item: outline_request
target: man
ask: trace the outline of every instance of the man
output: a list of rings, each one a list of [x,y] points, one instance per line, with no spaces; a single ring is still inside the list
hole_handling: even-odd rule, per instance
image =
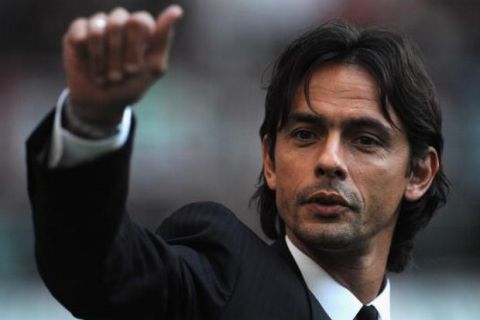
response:
[[[128,168],[134,129],[128,104],[134,103],[166,68],[173,23],[183,15],[180,7],[170,6],[155,21],[146,13],[130,14],[123,9],[74,21],[64,39],[64,59],[69,91],[61,96],[55,112],[49,115],[28,141],[29,191],[33,207],[38,268],[52,294],[76,316],[91,319],[390,319],[388,271],[401,272],[406,266],[411,254],[415,234],[426,225],[438,207],[445,202],[448,187],[441,163],[443,143],[440,112],[433,86],[414,48],[404,37],[387,31],[359,30],[344,24],[325,24],[293,42],[277,60],[267,92],[265,118],[260,130],[263,149],[263,169],[256,194],[263,230],[276,242],[269,247],[237,220],[227,208],[215,203],[192,203],[174,212],[154,234],[131,222],[125,208],[128,179]]]

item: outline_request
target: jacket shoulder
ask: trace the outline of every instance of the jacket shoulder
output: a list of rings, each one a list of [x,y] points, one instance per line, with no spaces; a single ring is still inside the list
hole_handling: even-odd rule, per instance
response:
[[[172,243],[181,242],[192,237],[197,238],[211,238],[212,241],[217,240],[225,241],[229,238],[237,236],[242,233],[251,233],[250,229],[239,220],[232,211],[220,203],[204,201],[206,202],[197,202],[188,204],[180,208],[171,214],[158,228],[156,232],[162,236],[166,241]]]

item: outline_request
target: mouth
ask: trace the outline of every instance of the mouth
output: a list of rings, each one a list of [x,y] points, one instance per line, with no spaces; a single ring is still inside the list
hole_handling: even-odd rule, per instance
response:
[[[307,198],[303,204],[307,206],[315,215],[322,217],[331,218],[343,212],[347,209],[351,209],[351,206],[345,198],[341,195],[337,193],[331,192],[321,191],[314,194]]]

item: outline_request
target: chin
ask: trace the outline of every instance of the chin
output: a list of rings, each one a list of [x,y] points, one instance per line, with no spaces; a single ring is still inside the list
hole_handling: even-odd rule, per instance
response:
[[[349,228],[343,228],[340,226],[334,226],[330,225],[325,227],[319,228],[317,226],[313,228],[300,228],[292,230],[295,237],[306,247],[311,250],[318,251],[338,251],[351,250],[357,248],[362,241],[361,236],[357,235],[354,231]]]

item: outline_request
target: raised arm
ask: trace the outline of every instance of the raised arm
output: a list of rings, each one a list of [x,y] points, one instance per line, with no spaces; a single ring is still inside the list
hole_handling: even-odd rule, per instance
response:
[[[39,272],[53,295],[75,315],[84,318],[121,319],[130,318],[140,310],[150,316],[164,314],[169,301],[164,293],[170,290],[165,267],[176,260],[176,253],[170,250],[163,240],[131,222],[126,212],[130,154],[133,133],[123,147],[98,159],[67,167],[48,167],[47,162],[53,120],[51,116],[34,131],[27,144],[29,195],[32,203],[35,233],[35,251]],[[103,138],[91,135],[90,129],[108,133],[109,127],[116,126],[126,106],[138,100],[147,89],[166,69],[174,22],[181,17],[182,11],[177,5],[166,8],[156,19],[144,12],[130,14],[123,9],[116,9],[108,15],[99,13],[88,19],[77,19],[70,26],[64,38],[64,62],[70,96],[67,107],[81,125],[73,126],[67,120],[67,129],[85,138]]]
[[[27,142],[28,181],[35,231],[35,253],[40,274],[53,295],[77,317],[88,319],[215,319],[228,302],[238,275],[239,261],[243,261],[243,237],[254,237],[226,208],[217,204],[205,203],[187,205],[166,219],[157,233],[153,233],[131,221],[126,211],[129,169],[133,132],[123,146],[94,159],[78,162],[74,165],[48,166],[47,162],[53,119],[51,114],[35,131]],[[156,20],[146,13],[130,14],[122,9],[115,9],[109,16],[99,13],[88,19],[79,19],[73,22],[64,38],[64,58],[70,96],[64,117],[68,130],[87,139],[103,139],[118,124],[126,106],[138,100],[151,84],[166,70],[173,23],[181,17],[183,11],[175,5],[164,10]]]
[[[149,14],[145,12],[128,13],[124,8],[116,8],[110,14],[100,13],[95,14],[89,18],[80,18],[73,21],[64,37],[63,44],[63,57],[68,87],[70,91],[70,101],[71,113],[87,126],[107,129],[118,124],[127,105],[137,102],[154,81],[167,70],[169,51],[172,40],[174,23],[182,17],[182,10],[179,6],[173,5],[167,8],[155,19]],[[79,132],[84,135],[89,132]]]

